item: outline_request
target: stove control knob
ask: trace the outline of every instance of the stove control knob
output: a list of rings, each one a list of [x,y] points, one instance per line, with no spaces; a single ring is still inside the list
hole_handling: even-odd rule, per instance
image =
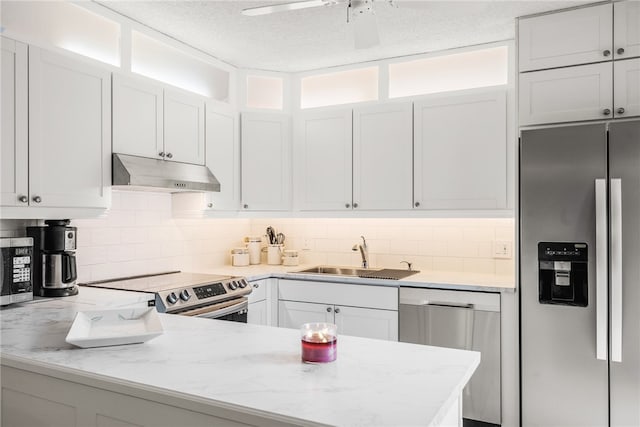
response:
[[[183,301],[187,301],[190,299],[191,295],[188,291],[188,290],[184,289],[186,290],[182,290],[179,295],[180,297]]]
[[[240,280],[238,283],[240,288],[245,288],[247,286],[247,282],[243,280]]]
[[[228,288],[233,291],[234,289],[235,291],[238,287],[237,283],[234,281],[232,281],[228,283]]]
[[[167,295],[166,299],[169,304],[175,304],[178,300],[178,299],[177,295],[173,292],[171,292],[171,293]]]

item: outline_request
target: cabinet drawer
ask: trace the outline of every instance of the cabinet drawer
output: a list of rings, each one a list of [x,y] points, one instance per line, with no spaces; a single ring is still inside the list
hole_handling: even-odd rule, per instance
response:
[[[521,74],[519,78],[519,117],[520,125],[526,125],[612,118],[612,87],[613,69],[612,62],[605,63],[526,73]],[[609,114],[604,114],[607,109]]]
[[[279,280],[278,289],[279,300],[283,300],[330,304],[391,310],[398,311],[398,289],[394,287],[355,285],[338,283],[318,282],[314,282],[294,280]]]

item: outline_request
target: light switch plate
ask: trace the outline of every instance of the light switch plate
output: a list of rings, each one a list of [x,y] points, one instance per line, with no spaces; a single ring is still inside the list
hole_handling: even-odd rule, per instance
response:
[[[497,240],[493,242],[493,257],[499,259],[512,259],[512,242],[508,241],[503,241]]]

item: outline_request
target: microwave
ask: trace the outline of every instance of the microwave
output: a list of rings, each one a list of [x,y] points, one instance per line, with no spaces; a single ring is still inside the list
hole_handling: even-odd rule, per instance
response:
[[[33,300],[32,268],[34,260],[33,257],[33,238],[29,237],[22,238],[0,238],[0,247],[2,254],[2,267],[0,270],[0,282],[2,286],[0,296],[0,305],[4,305]]]

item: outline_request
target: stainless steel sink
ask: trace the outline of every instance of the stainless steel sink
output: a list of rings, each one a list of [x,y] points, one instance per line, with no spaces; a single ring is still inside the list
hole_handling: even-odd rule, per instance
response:
[[[324,266],[318,266],[298,271],[296,273],[347,276],[355,277],[379,279],[396,280],[410,276],[420,272],[413,270],[385,269],[369,269],[346,267]]]
[[[366,269],[346,267],[322,266],[317,266],[305,270],[297,271],[297,273],[302,273],[323,274],[332,275],[353,276],[357,276],[368,273],[378,271],[380,270],[375,269]]]

